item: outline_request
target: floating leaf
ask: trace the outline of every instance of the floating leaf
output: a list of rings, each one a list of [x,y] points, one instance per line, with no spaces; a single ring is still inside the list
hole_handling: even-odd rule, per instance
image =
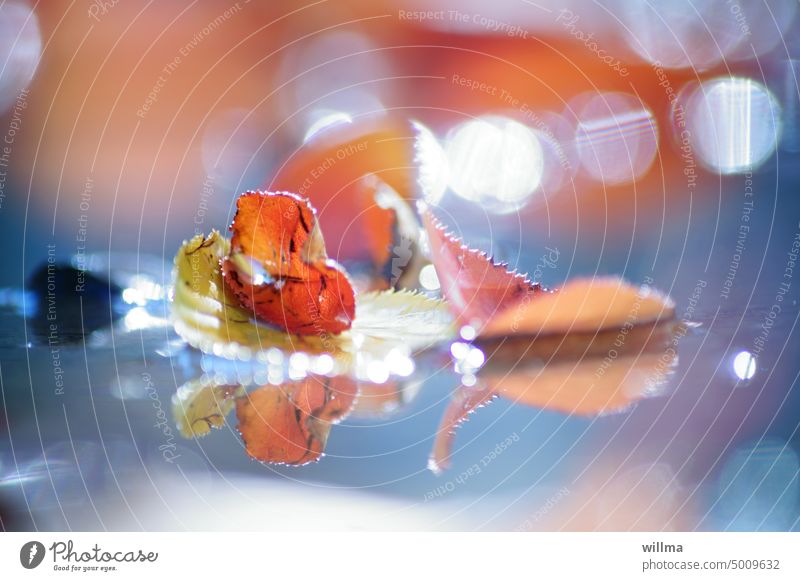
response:
[[[324,333],[337,334],[349,328],[355,313],[355,293],[344,269],[333,260],[328,259],[322,235],[316,221],[316,212],[305,199],[287,192],[250,192],[243,193],[237,200],[237,213],[230,228],[233,233],[230,254],[223,259],[222,266],[225,281],[242,305],[246,306],[256,318],[296,334],[308,335]]]
[[[513,334],[536,335],[551,333],[586,332],[634,326],[656,321],[672,319],[674,315],[674,302],[651,287],[644,285],[637,288],[616,277],[599,277],[569,281],[560,289],[552,293],[542,294],[533,300],[523,300],[494,317],[481,331],[482,338],[498,337]]]
[[[540,284],[531,282],[526,276],[508,270],[507,265],[495,262],[483,252],[470,248],[448,231],[426,206],[422,206],[422,217],[428,236],[432,259],[441,285],[442,291],[461,323],[467,324],[484,323],[501,311],[521,301],[545,293]]]
[[[299,351],[314,355],[331,355],[337,365],[332,373],[356,373],[357,353],[373,359],[384,357],[395,349],[415,351],[423,350],[453,336],[452,318],[445,302],[411,291],[388,291],[365,293],[357,297],[356,310],[357,315],[351,330],[338,335],[323,333],[316,335],[293,335],[254,320],[246,309],[240,308],[225,286],[218,262],[228,253],[228,242],[215,231],[207,237],[197,236],[182,245],[175,259],[175,275],[171,317],[177,333],[192,346],[205,352],[229,359],[265,359],[268,348],[277,348],[287,353]]]
[[[422,205],[422,214],[430,242],[431,252],[443,292],[462,323],[478,324],[481,339],[501,338],[516,335],[536,335],[552,333],[585,332],[635,325],[674,318],[674,302],[648,285],[636,287],[617,277],[603,277],[579,279],[567,282],[562,288],[549,292],[526,277],[506,269],[504,265],[493,262],[486,254],[468,247],[444,227],[427,207]]]

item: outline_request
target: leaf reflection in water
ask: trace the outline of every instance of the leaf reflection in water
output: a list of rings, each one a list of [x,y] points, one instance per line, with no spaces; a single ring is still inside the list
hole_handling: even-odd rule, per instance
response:
[[[172,399],[173,415],[179,431],[185,438],[199,437],[208,434],[212,428],[220,429],[224,426],[225,418],[234,406],[234,397],[244,394],[244,388],[239,385],[220,384],[205,376],[187,382],[179,388]]]
[[[332,424],[340,422],[352,409],[357,393],[357,383],[345,377],[330,378],[311,375],[299,382],[277,386],[262,386],[236,399],[236,415],[239,422],[238,429],[244,441],[248,455],[259,461],[278,464],[301,465],[316,461],[322,456]]]
[[[690,323],[669,321],[596,332],[557,334],[534,337],[521,335],[480,341],[478,345],[486,354],[487,363],[479,372],[474,383],[470,374],[464,374],[469,379],[456,390],[439,426],[428,466],[434,472],[445,470],[451,464],[456,429],[474,411],[497,397],[528,406],[581,416],[589,416],[620,412],[640,400],[661,394],[678,361],[676,340],[685,334]]]
[[[237,429],[243,440],[248,455],[260,462],[300,466],[319,460],[323,455],[331,427],[353,413],[363,416],[374,416],[393,412],[407,404],[418,393],[418,384],[412,381],[393,381],[378,385],[360,382],[346,376],[330,377],[311,374],[298,381],[272,385],[258,385],[249,389],[241,385],[226,384],[208,376],[192,380],[180,388],[173,398],[173,414],[181,434],[187,438],[206,436],[214,428],[222,428],[225,424],[225,417],[234,409],[238,424]]]

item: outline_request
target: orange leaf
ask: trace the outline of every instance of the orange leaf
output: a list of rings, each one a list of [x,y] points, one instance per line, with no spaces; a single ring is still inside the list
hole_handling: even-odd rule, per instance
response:
[[[563,287],[552,293],[543,294],[534,301],[522,301],[495,316],[481,331],[482,338],[502,337],[510,334],[537,335],[560,333],[590,332],[614,328],[629,327],[675,317],[673,300],[646,285],[637,288],[617,277],[598,277],[567,281]]]
[[[317,225],[315,211],[305,200],[291,193],[246,192],[237,199],[237,213],[230,228],[233,233],[230,254],[223,260],[222,270],[227,284],[242,304],[252,311],[256,318],[296,334],[337,334],[349,328],[355,315],[355,295],[351,284],[343,268],[327,256],[322,235]]]

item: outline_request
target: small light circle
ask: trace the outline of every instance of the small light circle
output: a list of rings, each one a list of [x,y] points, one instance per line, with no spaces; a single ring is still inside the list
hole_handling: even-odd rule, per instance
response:
[[[739,380],[749,380],[756,374],[756,357],[751,353],[747,351],[741,351],[733,358],[733,369],[736,376]]]
[[[773,154],[779,141],[782,127],[780,105],[768,89],[756,81],[744,78],[724,77],[701,83],[685,97],[686,125],[691,135],[691,144],[701,162],[710,169],[721,174],[733,174],[749,172],[762,164]]]

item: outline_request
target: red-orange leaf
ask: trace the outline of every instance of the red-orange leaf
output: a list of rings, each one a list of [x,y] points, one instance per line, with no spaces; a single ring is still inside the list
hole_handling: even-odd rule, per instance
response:
[[[231,252],[223,261],[222,268],[226,283],[243,305],[252,311],[256,318],[298,334],[312,334],[339,333],[349,328],[355,315],[355,295],[351,284],[343,268],[334,261],[327,258],[323,238],[316,221],[315,211],[305,200],[291,193],[247,192],[238,198],[236,216],[230,228],[233,234],[231,241]]]
[[[540,294],[544,291],[540,284],[531,282],[526,276],[508,270],[505,264],[497,263],[484,253],[470,248],[447,230],[428,208],[424,208],[422,212],[423,222],[427,232],[433,261],[441,286],[443,294],[461,323],[483,324],[498,313],[521,301],[527,296]]]

